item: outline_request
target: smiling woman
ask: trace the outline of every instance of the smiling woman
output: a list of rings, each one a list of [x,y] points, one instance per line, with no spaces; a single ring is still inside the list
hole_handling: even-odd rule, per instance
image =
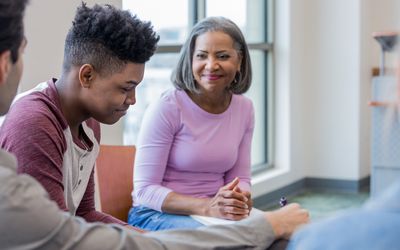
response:
[[[254,112],[251,100],[241,95],[249,89],[251,82],[251,66],[247,44],[239,28],[231,20],[221,17],[209,17],[195,25],[181,51],[181,55],[171,78],[176,89],[165,92],[159,100],[147,110],[139,137],[135,165],[133,201],[134,205],[130,212],[128,222],[133,225],[148,230],[154,230],[178,228],[194,228],[203,225],[186,215],[201,215],[234,220],[240,220],[247,217],[252,207],[252,201],[250,193],[251,163],[251,143],[254,127]]]
[[[137,89],[138,100],[135,107],[130,109],[124,122],[123,135],[123,144],[128,145],[136,145],[139,132],[145,111],[149,104],[157,100],[161,94],[171,87],[170,75],[178,60],[179,52],[191,28],[199,21],[206,17],[213,16],[223,16],[229,18],[237,24],[245,36],[249,46],[252,62],[253,76],[252,87],[244,94],[253,101],[255,112],[255,127],[252,145],[251,161],[253,173],[265,170],[272,165],[272,156],[274,144],[272,140],[273,127],[272,112],[274,103],[272,97],[274,92],[272,86],[273,61],[270,52],[273,48],[270,42],[272,37],[273,11],[273,0],[220,0],[216,1],[200,0],[172,0],[163,4],[158,0],[123,0],[123,7],[131,11],[146,20],[151,20],[157,32],[160,36],[160,41],[155,55],[146,65],[146,70],[143,84]],[[154,11],[154,6],[158,6],[163,12]]]

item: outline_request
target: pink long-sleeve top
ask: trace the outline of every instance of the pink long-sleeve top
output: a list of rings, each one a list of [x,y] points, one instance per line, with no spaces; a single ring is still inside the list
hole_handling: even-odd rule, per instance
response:
[[[194,197],[211,197],[215,195],[220,187],[230,182],[236,177],[240,178],[239,188],[250,191],[251,167],[251,143],[254,127],[254,111],[251,100],[242,95],[233,95],[228,109],[220,114],[209,113],[202,109],[192,101],[185,91],[172,89],[164,93],[159,100],[149,107],[143,119],[137,145],[137,152],[134,169],[134,189],[132,193],[134,205],[142,205],[160,211],[166,196],[173,191],[177,193]]]

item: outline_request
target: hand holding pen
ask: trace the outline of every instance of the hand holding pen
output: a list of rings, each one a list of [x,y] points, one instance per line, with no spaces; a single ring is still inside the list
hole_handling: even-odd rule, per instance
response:
[[[285,207],[283,206],[287,205],[287,199],[285,197],[281,197],[279,202],[280,206],[281,207]]]
[[[280,198],[279,203],[281,208],[270,212],[266,212],[267,217],[274,231],[275,235],[279,238],[289,239],[292,233],[300,226],[306,223],[308,223],[309,219],[309,215],[308,211],[301,207],[299,204],[295,203],[288,204],[288,200],[284,197]]]

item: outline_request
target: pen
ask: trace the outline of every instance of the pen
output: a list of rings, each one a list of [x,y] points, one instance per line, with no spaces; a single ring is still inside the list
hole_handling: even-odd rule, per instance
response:
[[[285,206],[287,203],[287,199],[285,197],[281,197],[279,203],[281,207]]]

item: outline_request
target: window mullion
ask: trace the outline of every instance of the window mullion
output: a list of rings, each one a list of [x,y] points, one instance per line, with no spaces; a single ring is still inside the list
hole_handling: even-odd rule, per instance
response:
[[[198,22],[200,20],[204,19],[206,16],[206,0],[196,0],[197,2],[197,18],[196,22]]]
[[[182,45],[183,44],[174,44],[170,45],[161,45],[157,47],[156,53],[179,53],[181,49]]]
[[[248,43],[248,46],[250,50],[258,50],[267,51],[271,51],[273,47],[273,44],[271,43]]]

